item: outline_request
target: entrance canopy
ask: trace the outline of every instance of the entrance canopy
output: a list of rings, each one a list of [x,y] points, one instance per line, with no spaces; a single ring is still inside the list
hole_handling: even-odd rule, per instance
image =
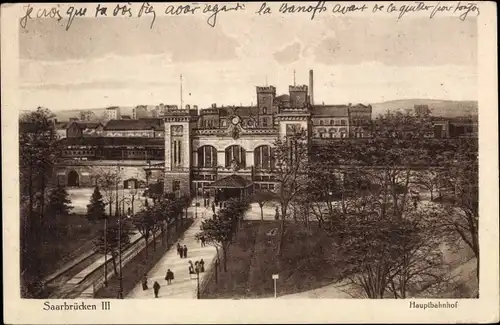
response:
[[[234,174],[229,176],[228,176],[218,180],[207,186],[205,187],[224,189],[245,189],[251,186],[252,186],[252,182],[248,181],[242,177]]]

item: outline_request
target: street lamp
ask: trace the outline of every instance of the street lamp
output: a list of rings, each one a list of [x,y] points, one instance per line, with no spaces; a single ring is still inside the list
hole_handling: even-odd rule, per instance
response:
[[[121,241],[122,227],[122,214],[119,214],[118,225],[119,229],[118,230],[118,243],[119,249],[118,247],[119,253],[119,284],[118,295],[118,299],[123,299],[123,287],[122,266],[122,245]]]
[[[195,199],[195,219],[199,218],[198,217],[197,211],[198,201],[198,188],[196,188]]]

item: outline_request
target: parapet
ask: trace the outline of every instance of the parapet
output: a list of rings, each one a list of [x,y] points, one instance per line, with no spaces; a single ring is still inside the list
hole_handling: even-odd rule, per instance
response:
[[[166,109],[163,113],[163,116],[197,116],[197,110],[193,109],[174,109],[168,108],[170,109]]]
[[[273,86],[258,86],[256,87],[257,93],[271,93],[275,94],[276,92],[276,88]]]
[[[306,92],[308,91],[308,87],[309,86],[305,85],[292,86],[290,84],[289,88],[289,92]]]

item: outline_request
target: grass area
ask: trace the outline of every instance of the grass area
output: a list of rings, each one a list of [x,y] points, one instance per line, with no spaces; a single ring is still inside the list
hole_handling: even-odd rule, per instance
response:
[[[193,222],[193,219],[184,219],[184,222],[177,232],[171,231],[169,238],[169,245],[161,245],[161,238],[158,237],[156,241],[156,251],[153,251],[153,243],[150,243],[148,247],[148,258],[146,263],[146,248],[142,249],[140,253],[129,261],[123,268],[122,272],[123,294],[124,297],[140,282],[145,273],[148,273],[153,267],[165,254],[168,250],[183,233],[190,227]],[[119,279],[117,276],[113,276],[108,282],[108,286],[102,288],[96,292],[95,297],[99,299],[108,298],[117,298],[117,296],[119,285]],[[113,272],[112,267],[110,272]]]
[[[226,273],[221,265],[217,284],[213,276],[202,292],[202,298],[260,298],[271,297],[275,294],[272,274],[279,273],[278,288],[278,295],[290,294],[318,288],[336,281],[335,263],[334,259],[335,253],[331,238],[327,237],[323,232],[317,230],[316,226],[313,222],[308,232],[301,224],[288,222],[282,256],[278,259],[276,255],[279,238],[278,236],[267,236],[268,232],[275,228],[279,228],[279,221],[245,221],[237,235],[235,241],[229,248]]]
[[[103,221],[92,223],[87,220],[85,215],[73,214],[56,216],[53,224],[45,238],[43,247],[40,250],[40,258],[47,267],[42,270],[43,275],[47,275],[61,267],[66,263],[93,248],[93,240],[97,235],[99,230],[103,228]]]

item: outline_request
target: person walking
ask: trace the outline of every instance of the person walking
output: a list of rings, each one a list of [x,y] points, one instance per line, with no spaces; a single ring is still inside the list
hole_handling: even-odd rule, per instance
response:
[[[147,278],[147,274],[144,274],[144,275],[142,279],[142,287],[143,291],[144,291],[148,289],[147,280],[148,282]]]
[[[188,249],[186,245],[184,245],[183,250],[183,257],[186,258],[187,258],[187,255]]]
[[[202,258],[199,263],[200,268],[200,272],[203,273],[205,269],[204,267],[205,263]]]
[[[174,273],[169,269],[168,268],[166,275],[165,280],[167,280],[167,283],[169,286],[174,278]]]
[[[194,267],[192,261],[187,262],[189,263],[188,272],[189,270],[190,279],[192,279],[192,275],[196,272],[194,272]]]
[[[182,248],[180,244],[180,243],[177,243],[177,252],[181,259],[183,256],[182,252]]]
[[[205,237],[203,236],[200,237],[201,247],[205,247]]]
[[[161,287],[159,283],[156,281],[155,281],[153,286],[155,298],[158,298],[159,291]]]

